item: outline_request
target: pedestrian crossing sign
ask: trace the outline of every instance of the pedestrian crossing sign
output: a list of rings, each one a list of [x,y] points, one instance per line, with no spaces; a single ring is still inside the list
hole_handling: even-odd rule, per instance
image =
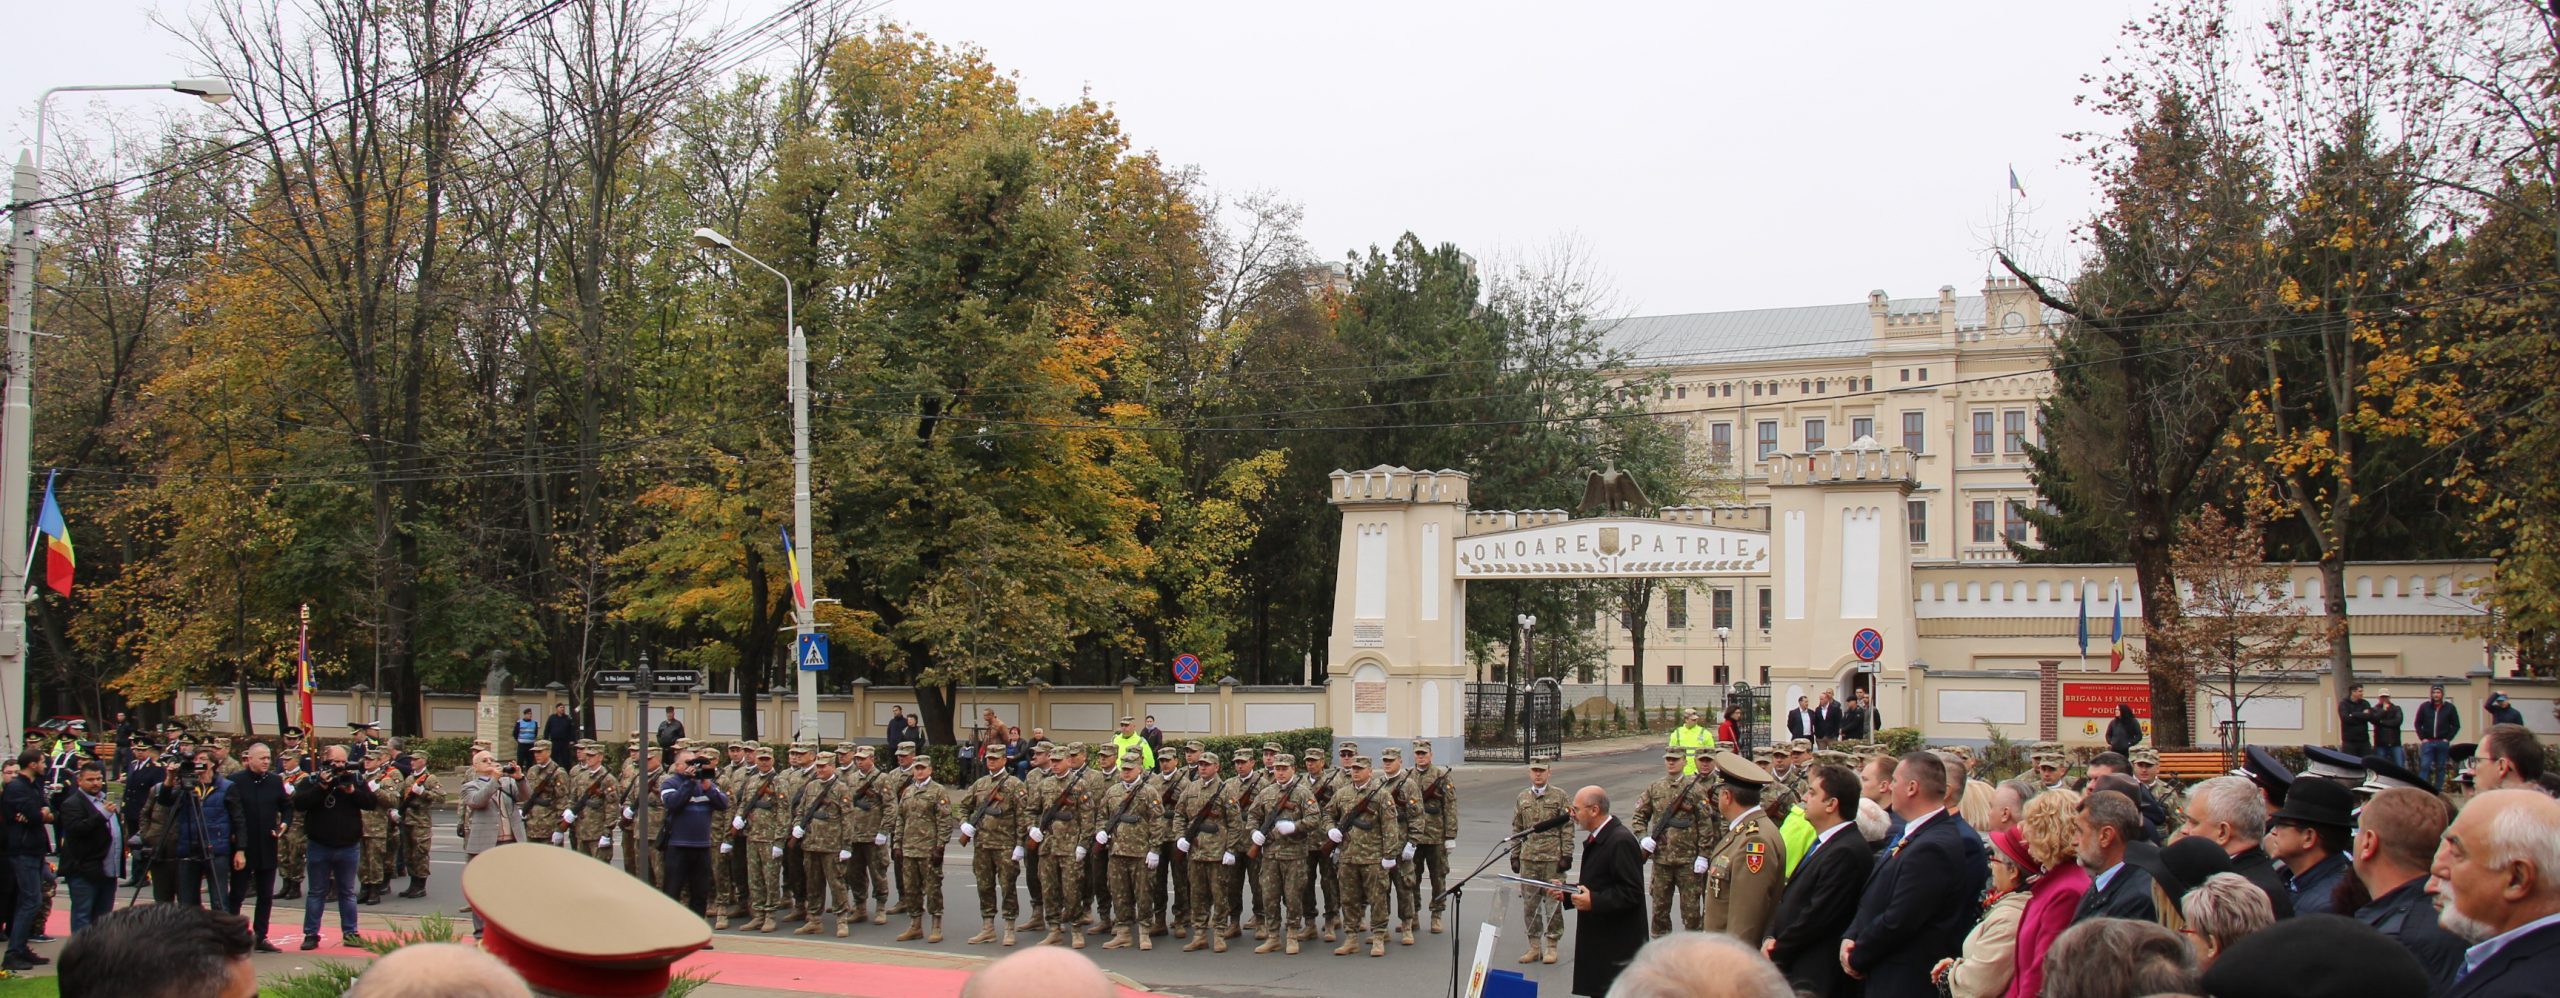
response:
[[[829,650],[828,637],[823,634],[809,634],[800,636],[797,652],[798,667],[800,671],[821,672],[828,670]]]

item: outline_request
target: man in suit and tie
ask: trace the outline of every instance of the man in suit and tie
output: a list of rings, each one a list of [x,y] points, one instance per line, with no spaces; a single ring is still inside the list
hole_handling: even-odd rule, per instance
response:
[[[1815,831],[1815,840],[1798,863],[1760,947],[1796,989],[1819,998],[1849,998],[1857,993],[1853,983],[1845,978],[1838,956],[1839,944],[1857,914],[1859,898],[1873,869],[1874,856],[1855,826],[1855,811],[1861,795],[1858,775],[1842,765],[1822,765],[1813,771],[1800,807]]]
[[[2449,828],[2433,860],[2431,885],[2442,902],[2441,926],[2472,942],[2447,998],[2519,998],[2549,994],[2560,977],[2560,802],[2536,790],[2500,789],[2480,794],[2464,807]]]
[[[1841,731],[1842,708],[1835,698],[1833,690],[1825,688],[1814,706],[1814,738],[1819,746],[1827,748],[1839,739]]]
[[[1798,696],[1796,706],[1787,713],[1786,726],[1791,739],[1811,739],[1815,734],[1815,715],[1810,706],[1810,698]]]
[[[1905,820],[1903,833],[1866,886],[1846,938],[1841,943],[1837,955],[1845,974],[1865,981],[1869,998],[1934,998],[1936,991],[1926,972],[1941,958],[1957,955],[1976,898],[1967,893],[1960,816],[1942,807],[1948,792],[1948,771],[1942,759],[1932,753],[1922,751],[1902,756],[1888,788],[1893,810]]]
[[[2132,799],[2117,791],[2098,791],[2082,799],[2075,819],[2077,838],[2077,861],[2091,873],[2092,881],[2074,917],[2075,922],[2100,917],[2155,921],[2158,914],[2152,899],[2152,878],[2142,865],[2127,861],[2135,852],[2155,849],[2142,835],[2143,819]]]
[[[1585,833],[1581,884],[1555,893],[1578,912],[1572,994],[1597,997],[1605,994],[1647,938],[1644,860],[1633,835],[1610,815],[1610,802],[1606,792],[1595,784],[1576,792],[1571,816]]]

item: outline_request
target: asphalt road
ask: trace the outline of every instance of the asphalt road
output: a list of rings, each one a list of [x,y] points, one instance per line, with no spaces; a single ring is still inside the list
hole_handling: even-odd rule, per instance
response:
[[[1162,937],[1153,951],[1102,950],[1097,936],[1084,952],[1106,968],[1154,988],[1204,998],[1278,998],[1354,994],[1394,994],[1417,998],[1444,993],[1449,983],[1451,938],[1460,938],[1461,961],[1472,958],[1478,923],[1494,922],[1504,934],[1495,949],[1495,968],[1522,971],[1541,983],[1543,993],[1562,995],[1569,989],[1575,929],[1569,923],[1560,946],[1565,958],[1555,965],[1513,963],[1526,944],[1518,929],[1522,911],[1516,890],[1484,885],[1467,891],[1463,898],[1467,925],[1451,918],[1451,934],[1417,933],[1414,947],[1389,944],[1386,957],[1334,956],[1319,940],[1296,956],[1251,953],[1252,935],[1243,935],[1226,954],[1180,952],[1181,939]],[[1454,778],[1460,801],[1459,847],[1451,865],[1453,878],[1482,861],[1508,832],[1512,798],[1527,784],[1526,767],[1473,764],[1459,767]],[[946,942],[936,945],[890,941],[905,925],[896,915],[888,925],[856,925],[849,941],[869,945],[996,957],[1006,952],[995,945],[970,946],[960,942],[979,928],[975,887],[966,850],[952,846],[945,874]],[[1607,789],[1622,820],[1631,815],[1644,787],[1662,772],[1658,751],[1632,749],[1566,759],[1556,765],[1552,783],[1568,792],[1593,782]],[[441,816],[426,899],[389,899],[364,911],[397,915],[461,912],[460,871],[463,859],[448,816]],[[278,906],[273,933],[279,939],[299,933],[301,901]],[[406,881],[394,881],[392,892],[406,888]],[[784,937],[795,924],[774,933]]]

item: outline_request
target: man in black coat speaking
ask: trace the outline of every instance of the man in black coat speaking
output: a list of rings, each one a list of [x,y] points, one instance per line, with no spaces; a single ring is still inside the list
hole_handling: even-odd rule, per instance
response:
[[[1587,786],[1576,792],[1571,812],[1576,825],[1585,831],[1581,884],[1555,894],[1572,905],[1579,914],[1574,959],[1572,994],[1588,996],[1604,996],[1647,938],[1643,857],[1631,832],[1611,816],[1608,794],[1599,786]]]

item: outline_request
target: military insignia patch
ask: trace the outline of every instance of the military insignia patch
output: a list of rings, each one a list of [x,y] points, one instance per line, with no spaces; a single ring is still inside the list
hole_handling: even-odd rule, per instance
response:
[[[1744,844],[1744,859],[1747,870],[1756,875],[1762,871],[1768,859],[1768,850],[1764,843],[1755,841]]]

